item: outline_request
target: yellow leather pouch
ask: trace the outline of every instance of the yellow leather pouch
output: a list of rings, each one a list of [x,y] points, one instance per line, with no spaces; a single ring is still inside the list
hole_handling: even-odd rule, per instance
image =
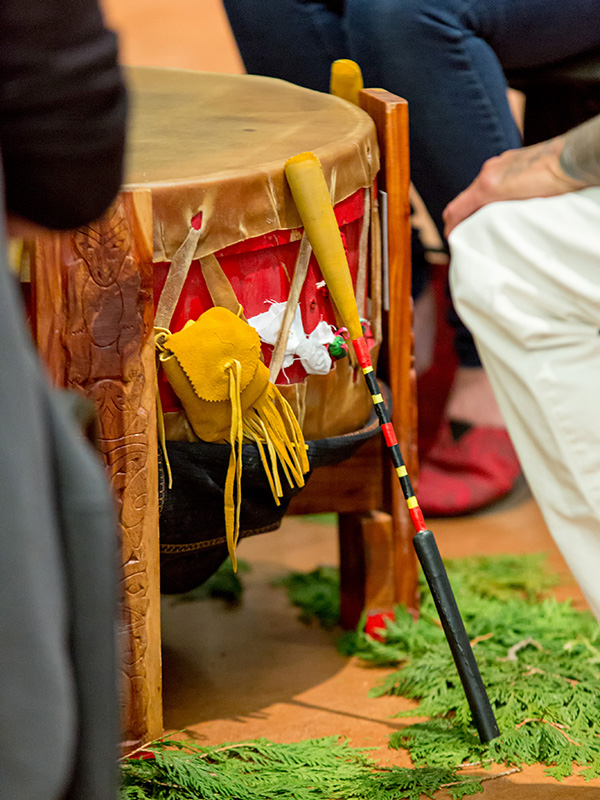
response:
[[[269,371],[262,361],[259,336],[253,328],[229,310],[221,307],[214,307],[203,313],[197,321],[188,323],[181,331],[173,334],[165,330],[159,330],[155,338],[160,360],[170,384],[179,398],[194,433],[205,442],[229,442],[231,450],[225,488],[225,518],[227,542],[232,563],[236,566],[235,549],[239,537],[242,463],[242,443],[253,443],[257,446],[276,504],[282,495],[280,470],[291,486],[304,486],[304,475],[309,468],[304,439],[292,409],[269,378]]]

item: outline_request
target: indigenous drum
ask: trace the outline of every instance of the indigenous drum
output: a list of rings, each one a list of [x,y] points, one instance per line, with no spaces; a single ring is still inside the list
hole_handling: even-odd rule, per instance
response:
[[[128,69],[133,105],[126,183],[127,189],[148,189],[152,194],[154,282],[156,325],[175,333],[215,304],[238,310],[260,334],[263,361],[271,371],[271,378],[293,409],[311,451],[311,441],[340,437],[340,459],[348,455],[346,435],[358,442],[360,429],[377,430],[369,421],[372,403],[352,356],[343,357],[343,331],[314,256],[310,253],[284,173],[285,160],[303,151],[314,151],[322,164],[345,245],[359,310],[374,360],[381,340],[381,294],[375,177],[379,167],[376,132],[371,118],[357,107],[341,99],[268,78],[244,75],[226,75],[148,68]],[[161,529],[162,591],[181,591],[185,582],[169,581],[168,558],[197,555],[210,572],[208,549],[219,544],[219,561],[225,557],[221,532],[207,536],[204,544],[180,531],[208,522],[206,499],[210,484],[223,492],[228,446],[199,442],[182,410],[181,404],[161,370],[159,374],[160,405],[164,414],[168,459],[174,469],[173,488],[165,490]],[[241,536],[278,527],[286,502],[274,513],[266,512],[259,486],[243,484]],[[201,490],[191,488],[199,463],[190,472],[183,462],[200,460],[219,476],[204,476]],[[263,509],[244,510],[244,505],[255,500]],[[251,447],[244,447],[245,457],[256,460]]]
[[[132,113],[127,171],[122,192],[102,219],[75,231],[39,235],[31,252],[31,323],[35,341],[55,384],[83,393],[97,408],[95,436],[116,500],[121,535],[122,665],[124,676],[124,746],[129,750],[161,734],[160,590],[179,592],[198,586],[227,556],[224,494],[232,448],[229,443],[196,441],[161,370],[161,399],[168,421],[166,447],[174,479],[169,489],[166,466],[157,475],[156,352],[152,332],[155,321],[178,335],[186,322],[216,311],[208,306],[242,307],[246,320],[270,313],[269,327],[285,302],[293,312],[288,336],[273,347],[260,319],[264,373],[278,357],[277,384],[290,400],[303,427],[310,469],[349,456],[355,444],[378,430],[364,382],[349,358],[331,361],[329,339],[339,324],[316,263],[307,260],[303,232],[283,174],[287,158],[311,149],[321,159],[344,238],[361,315],[369,322],[373,356],[380,341],[379,229],[373,183],[379,163],[372,118],[343,100],[262,78],[140,68],[130,70]],[[395,474],[388,476],[379,460],[369,463],[369,475],[352,474],[350,490],[342,486],[336,507],[342,510],[346,546],[342,550],[342,599],[350,597],[356,610],[386,608],[398,599],[413,608],[416,596],[415,565],[406,564],[412,532]],[[382,184],[393,212],[388,230],[391,289],[387,344],[395,359],[387,364],[405,453],[415,454],[411,384],[408,159],[406,103],[382,90],[368,90],[362,99],[373,114],[388,155]],[[256,445],[245,444],[242,456],[240,537],[277,528],[288,498],[275,503]],[[390,513],[368,518],[359,528],[368,558],[343,557],[356,537],[356,515],[374,508]],[[339,472],[322,469],[312,477],[329,510],[328,498],[336,493]]]

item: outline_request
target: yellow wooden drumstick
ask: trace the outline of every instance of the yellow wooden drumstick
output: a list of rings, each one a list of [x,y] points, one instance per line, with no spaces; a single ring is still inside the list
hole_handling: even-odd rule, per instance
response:
[[[364,337],[355,298],[351,275],[342,240],[324,175],[319,161],[314,153],[305,152],[289,159],[284,166],[286,176],[308,239],[312,247],[331,296],[348,331],[381,425],[382,431],[397,473],[414,527],[417,532],[427,530],[423,515],[416,498],[407,472],[393,427],[390,414],[383,399],[371,361],[370,352]]]
[[[361,338],[363,334],[355,299],[353,285],[343,244],[328,189],[319,160],[313,152],[305,152],[288,159],[284,166],[285,174],[306,233],[338,311],[353,340]]]
[[[363,87],[363,80],[360,68],[356,62],[348,59],[338,59],[332,63],[330,77],[330,94],[344,99],[356,105],[359,103],[359,94]]]
[[[407,504],[409,514],[416,532],[413,543],[430,588],[482,742],[487,742],[499,735],[498,727],[453,593],[434,537],[426,525],[403,460],[391,420],[391,416],[381,395],[360,321],[349,268],[341,236],[320,162],[314,153],[306,152],[290,158],[283,167],[301,219],[331,296],[350,334],[353,346],[370,392],[376,413]]]

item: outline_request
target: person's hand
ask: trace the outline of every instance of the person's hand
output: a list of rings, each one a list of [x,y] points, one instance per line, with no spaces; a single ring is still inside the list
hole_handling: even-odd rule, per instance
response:
[[[559,158],[565,141],[562,136],[531,146],[507,151],[486,161],[476,179],[446,207],[443,216],[446,238],[458,224],[483,206],[496,201],[525,199],[558,195],[583,188],[589,184],[570,177],[561,168]]]

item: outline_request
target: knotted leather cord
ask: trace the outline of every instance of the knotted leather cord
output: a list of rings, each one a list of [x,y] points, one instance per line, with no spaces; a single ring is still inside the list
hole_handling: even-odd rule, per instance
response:
[[[274,384],[281,369],[289,337],[289,333],[306,277],[312,250],[306,234],[303,232],[296,261],[293,278],[291,283],[287,301],[281,324],[273,350],[270,365],[270,379]]]

